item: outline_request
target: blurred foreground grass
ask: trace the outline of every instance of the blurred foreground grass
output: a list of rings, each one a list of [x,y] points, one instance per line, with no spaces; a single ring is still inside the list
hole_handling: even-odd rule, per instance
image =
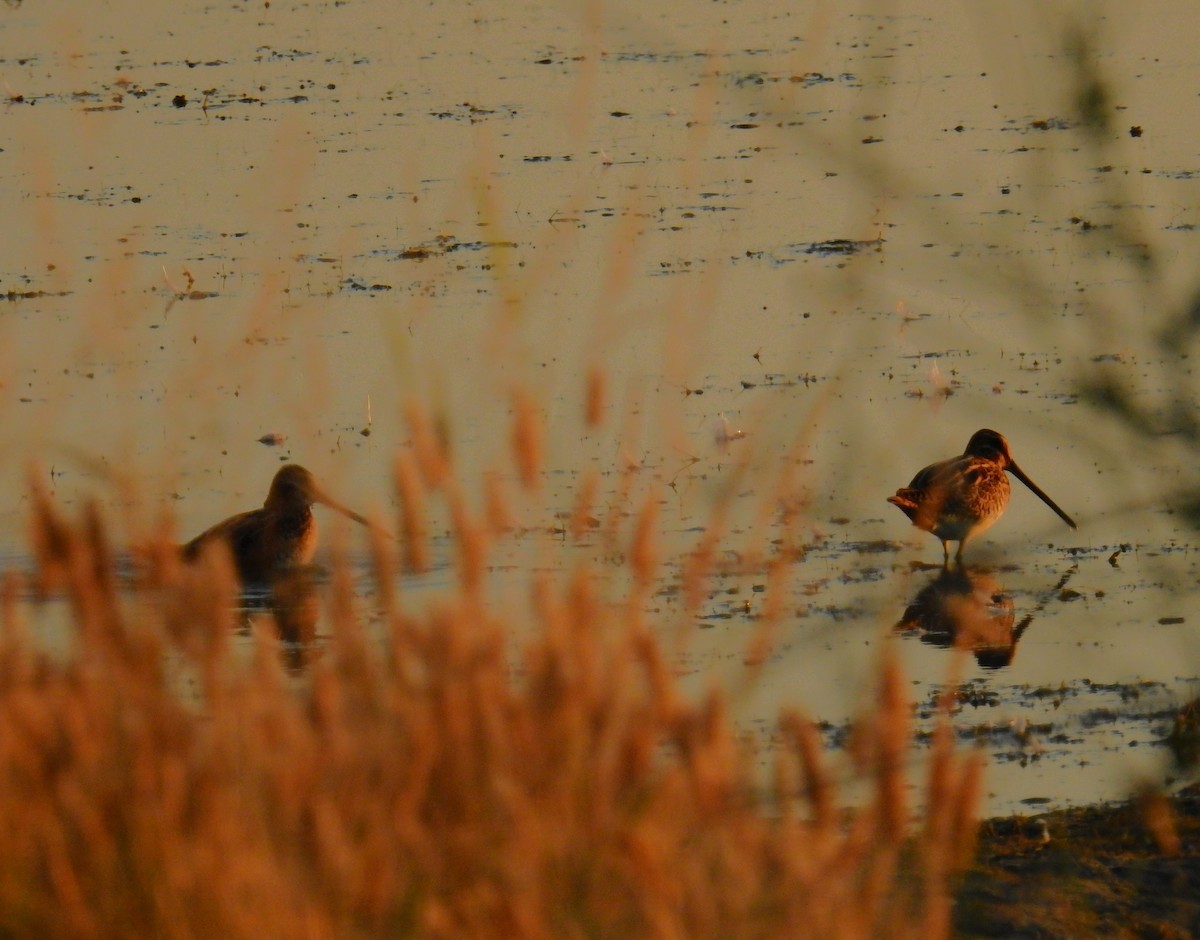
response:
[[[948,935],[951,884],[971,859],[982,759],[954,754],[948,724],[935,732],[920,816],[909,806],[910,709],[896,663],[883,658],[876,705],[858,726],[850,750],[862,787],[851,811],[812,723],[791,710],[778,717],[773,785],[764,790],[750,750],[737,738],[720,690],[685,699],[635,596],[627,606],[604,603],[586,566],[559,583],[532,578],[537,627],[519,649],[504,611],[487,607],[472,573],[486,556],[479,527],[458,514],[458,591],[418,614],[401,612],[394,590],[400,565],[383,538],[371,548],[377,589],[367,600],[353,598],[346,565],[335,565],[323,612],[333,637],[329,649],[298,677],[285,671],[275,630],[259,629],[252,657],[233,648],[236,587],[225,557],[185,568],[167,539],[148,550],[136,588],[119,587],[106,527],[94,507],[72,522],[35,486],[33,531],[36,565],[32,586],[12,572],[4,579],[0,666],[0,827],[6,849],[0,881],[0,935],[8,937],[420,936],[425,937],[932,937]],[[65,595],[73,611],[77,639],[70,651],[45,652],[25,634],[19,597],[29,589]],[[310,584],[301,580],[300,601],[277,585],[275,618],[283,631],[294,611],[315,609]],[[367,605],[385,623],[381,643],[364,631]]]

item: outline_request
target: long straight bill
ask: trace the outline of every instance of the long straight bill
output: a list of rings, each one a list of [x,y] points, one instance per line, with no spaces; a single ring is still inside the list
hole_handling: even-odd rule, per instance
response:
[[[1076,523],[1014,463],[1010,461],[1008,467],[1017,478],[1036,495],[1073,529],[1077,528]]]

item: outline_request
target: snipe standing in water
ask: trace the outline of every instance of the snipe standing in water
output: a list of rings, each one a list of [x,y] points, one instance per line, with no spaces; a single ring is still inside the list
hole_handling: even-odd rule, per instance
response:
[[[1009,501],[1011,488],[1004,471],[1010,471],[1074,530],[1076,523],[1021,470],[1012,457],[1007,440],[995,430],[981,429],[972,435],[962,455],[932,464],[919,471],[908,486],[900,489],[887,500],[905,513],[916,527],[933,534],[943,543],[944,563],[949,562],[948,541],[959,542],[956,560],[961,561],[963,550],[968,540],[991,526],[1003,513]]]
[[[205,546],[216,541],[224,541],[229,548],[242,584],[265,584],[281,569],[304,565],[311,561],[317,545],[317,525],[310,508],[313,503],[323,504],[364,525],[370,524],[365,518],[334,501],[319,488],[310,472],[299,465],[289,464],[278,470],[273,479],[263,507],[232,516],[206,530],[181,548],[185,562],[196,559]]]

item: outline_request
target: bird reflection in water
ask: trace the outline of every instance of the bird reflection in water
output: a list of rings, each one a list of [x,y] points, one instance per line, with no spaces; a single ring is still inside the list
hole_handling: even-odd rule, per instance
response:
[[[971,651],[982,669],[998,669],[1008,666],[1014,658],[1018,642],[1032,618],[1026,617],[1016,624],[1014,603],[993,575],[980,568],[957,567],[942,569],[935,578],[923,587],[908,606],[895,631],[919,635],[923,642],[942,647],[955,647]]]
[[[285,670],[292,675],[301,674],[320,657],[323,647],[316,642],[320,606],[316,569],[307,566],[281,570],[273,577],[268,592],[243,595],[244,607],[242,611],[240,633],[250,635],[255,627],[255,622],[267,614],[274,622],[275,635],[279,642],[279,652]]]

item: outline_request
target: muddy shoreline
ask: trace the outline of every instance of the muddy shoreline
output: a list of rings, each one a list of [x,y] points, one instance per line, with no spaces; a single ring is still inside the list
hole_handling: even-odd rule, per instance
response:
[[[966,938],[1191,937],[1200,933],[1200,784],[1193,784],[1172,797],[1148,796],[1118,804],[1067,809],[1033,817],[1000,817],[981,822],[977,859],[958,888],[953,935]]]

